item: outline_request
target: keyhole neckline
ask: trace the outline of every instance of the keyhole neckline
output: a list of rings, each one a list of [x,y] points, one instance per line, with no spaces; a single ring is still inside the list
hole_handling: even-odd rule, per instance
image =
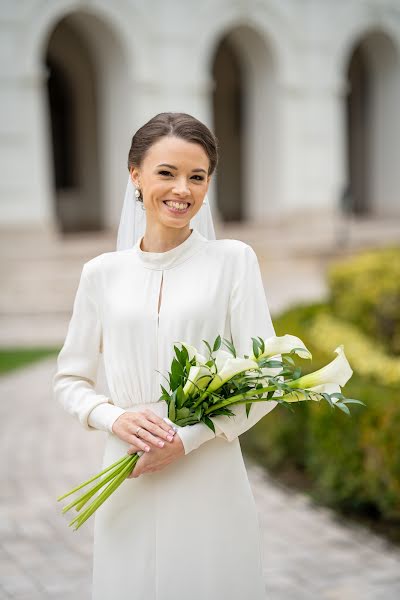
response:
[[[205,237],[197,230],[193,228],[191,233],[186,240],[177,246],[165,252],[150,252],[142,250],[140,246],[143,236],[138,239],[132,249],[145,268],[161,270],[172,268],[180,264],[185,261],[207,243],[209,240]]]

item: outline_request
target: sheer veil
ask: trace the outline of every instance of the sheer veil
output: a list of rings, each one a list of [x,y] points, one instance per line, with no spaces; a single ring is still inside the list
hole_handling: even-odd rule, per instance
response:
[[[146,223],[146,212],[142,202],[137,200],[135,193],[135,187],[129,175],[119,224],[116,251],[127,249],[133,247],[138,239],[145,234]],[[216,239],[212,215],[207,195],[206,196],[201,207],[195,216],[190,222],[190,227],[197,230],[201,234],[208,239]]]

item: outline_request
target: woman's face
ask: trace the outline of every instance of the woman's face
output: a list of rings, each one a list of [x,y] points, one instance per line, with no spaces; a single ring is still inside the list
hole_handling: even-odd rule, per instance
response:
[[[200,209],[211,179],[208,175],[209,159],[204,149],[200,144],[189,142],[180,138],[171,136],[163,136],[148,149],[140,168],[131,168],[131,178],[136,187],[141,190],[146,213],[146,223],[158,223],[171,228],[181,228],[189,225],[190,221]],[[165,201],[171,201],[180,205],[169,207]]]

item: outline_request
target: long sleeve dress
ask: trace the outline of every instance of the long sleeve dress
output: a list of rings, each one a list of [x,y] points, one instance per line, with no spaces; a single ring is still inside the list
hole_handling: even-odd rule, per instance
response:
[[[263,286],[258,260],[252,247],[242,241],[230,239],[209,240],[193,228],[188,238],[174,249],[159,253],[142,251],[140,238],[132,248],[117,252],[107,252],[93,258],[84,264],[64,345],[59,354],[53,384],[55,398],[90,431],[98,429],[107,432],[102,464],[103,468],[124,455],[129,446],[112,433],[112,424],[124,412],[149,408],[162,417],[167,416],[166,403],[158,401],[174,355],[173,344],[184,340],[206,355],[205,339],[212,343],[218,334],[232,340],[239,355],[252,353],[252,336],[270,337],[275,334]],[[186,453],[162,470],[126,480],[95,513],[92,600],[216,600],[220,598],[262,600],[266,598],[259,521],[238,438],[276,405],[276,400],[254,403],[247,418],[244,404],[234,408],[235,416],[221,415],[213,418],[215,433],[202,423],[178,428]],[[102,351],[110,397],[95,392],[99,355]],[[158,310],[161,285],[161,304]]]

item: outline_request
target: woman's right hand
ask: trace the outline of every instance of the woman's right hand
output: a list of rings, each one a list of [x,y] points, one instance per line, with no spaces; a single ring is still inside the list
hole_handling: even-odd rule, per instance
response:
[[[113,423],[112,428],[113,433],[123,441],[131,445],[126,452],[130,454],[140,451],[150,452],[150,445],[159,448],[163,447],[165,443],[164,440],[172,443],[175,432],[170,425],[150,409],[146,409],[143,411],[131,412],[127,411],[118,417]],[[142,428],[139,432],[139,436],[135,435],[138,427]]]

